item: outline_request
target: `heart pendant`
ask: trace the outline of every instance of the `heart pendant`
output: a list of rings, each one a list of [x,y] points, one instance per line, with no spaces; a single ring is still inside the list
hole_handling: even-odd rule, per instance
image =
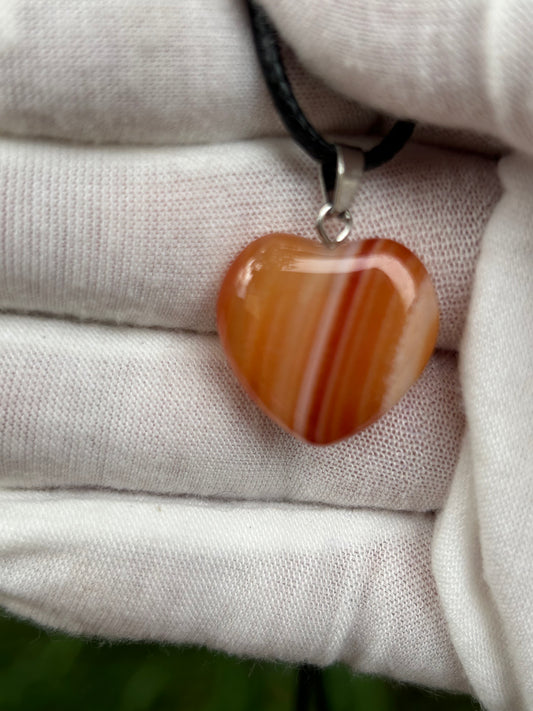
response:
[[[248,394],[273,420],[299,438],[315,444],[328,444],[347,438],[373,422],[397,403],[423,370],[435,346],[439,321],[437,297],[428,273],[418,258],[401,244],[385,239],[374,239],[344,243],[332,250],[320,243],[289,234],[273,234],[262,237],[245,248],[230,267],[222,284],[217,307],[218,331],[229,363]]]

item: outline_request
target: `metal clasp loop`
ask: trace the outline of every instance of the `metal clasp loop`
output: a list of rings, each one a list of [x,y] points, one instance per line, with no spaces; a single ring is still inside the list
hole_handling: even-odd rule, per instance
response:
[[[320,172],[320,180],[325,201],[317,216],[316,226],[321,239],[326,246],[332,247],[344,241],[350,235],[352,224],[352,218],[350,208],[361,181],[364,170],[364,152],[359,148],[337,144],[336,148],[337,156],[336,177],[333,191],[326,190],[322,170]],[[326,232],[324,223],[326,218],[339,218],[345,224],[333,240]]]
[[[352,226],[352,216],[350,211],[346,210],[341,213],[337,213],[331,203],[326,202],[321,208],[318,214],[316,222],[316,226],[322,241],[326,246],[333,247],[343,242],[350,234]],[[340,220],[344,223],[343,227],[333,239],[327,234],[324,222],[329,218],[336,218]]]

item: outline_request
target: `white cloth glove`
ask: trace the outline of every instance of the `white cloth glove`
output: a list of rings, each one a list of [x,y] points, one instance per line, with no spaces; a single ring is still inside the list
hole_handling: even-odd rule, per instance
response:
[[[307,74],[289,52],[288,69],[305,110],[322,132],[358,134],[385,123],[374,109],[431,123],[416,130],[415,142],[388,165],[368,175],[354,205],[356,238],[383,236],[403,242],[420,256],[434,278],[443,314],[438,349],[423,375],[398,406],[367,431],[342,444],[320,449],[297,442],[268,421],[243,395],[225,363],[214,330],[215,297],[225,269],[241,248],[255,237],[278,229],[313,237],[313,220],[320,201],[316,167],[283,135],[260,76],[243,7],[229,0],[172,4],[157,0],[5,0],[0,7],[0,386],[0,602],[8,611],[76,634],[198,643],[243,655],[325,664],[344,660],[354,669],[441,688],[472,691],[490,710],[533,709],[533,563],[532,311],[533,295],[533,99],[532,3],[521,1],[408,0],[393,4],[372,0],[268,0],[264,3],[281,33],[305,65],[348,98],[340,98]],[[504,144],[512,152],[497,165],[493,158]]]

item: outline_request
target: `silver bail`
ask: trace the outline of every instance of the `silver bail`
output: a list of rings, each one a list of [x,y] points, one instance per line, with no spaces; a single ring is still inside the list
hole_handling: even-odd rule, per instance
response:
[[[348,236],[351,230],[352,219],[350,209],[362,179],[364,168],[364,154],[361,148],[344,145],[336,144],[337,162],[335,183],[333,191],[326,191],[322,170],[320,170],[320,180],[324,197],[326,202],[322,207],[317,218],[316,226],[323,242],[330,247],[343,242]],[[336,237],[332,239],[327,235],[324,225],[325,218],[335,217],[343,221],[344,225]]]
[[[337,161],[335,187],[333,191],[326,191],[322,173],[321,171],[321,181],[323,193],[326,201],[330,203],[335,213],[342,213],[350,209],[362,179],[364,168],[364,154],[361,148],[338,144],[335,146],[337,154]]]

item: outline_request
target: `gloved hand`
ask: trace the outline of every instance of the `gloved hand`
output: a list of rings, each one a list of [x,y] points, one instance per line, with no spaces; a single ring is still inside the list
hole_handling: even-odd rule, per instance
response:
[[[423,375],[395,409],[358,437],[324,449],[297,442],[265,418],[236,385],[214,335],[216,294],[226,267],[247,242],[273,230],[313,236],[319,193],[316,168],[282,132],[258,70],[244,8],[230,0],[173,4],[157,1],[5,0],[0,11],[0,208],[1,228],[0,279],[0,604],[10,612],[77,634],[204,644],[233,653],[324,665],[343,660],[354,669],[441,688],[471,691],[490,709],[533,709],[532,481],[533,221],[533,92],[530,5],[523,0],[392,4],[371,0],[264,2],[275,24],[306,68],[326,81],[328,89],[288,56],[288,70],[305,111],[322,132],[358,135],[386,125],[388,113],[421,121],[412,144],[387,166],[367,175],[354,206],[356,238],[383,236],[403,242],[420,256],[434,279],[442,309],[438,349]]]

